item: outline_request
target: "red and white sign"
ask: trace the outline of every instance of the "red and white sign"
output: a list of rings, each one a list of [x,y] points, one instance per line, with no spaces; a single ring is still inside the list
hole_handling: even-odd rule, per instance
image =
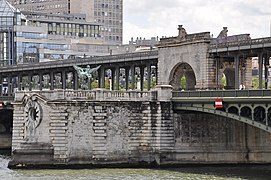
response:
[[[0,109],[3,108],[3,104],[4,103],[0,102]]]
[[[222,109],[223,107],[223,100],[221,99],[216,99],[215,102],[215,108],[218,109]]]

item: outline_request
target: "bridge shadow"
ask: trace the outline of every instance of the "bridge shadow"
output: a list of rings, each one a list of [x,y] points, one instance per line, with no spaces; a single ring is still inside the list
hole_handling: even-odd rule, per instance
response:
[[[9,109],[0,109],[0,154],[5,155],[11,155],[11,145],[12,137],[13,119],[13,110]]]
[[[258,165],[252,164],[231,164],[227,165],[184,165],[176,167],[161,169],[162,170],[166,170],[174,172],[182,173],[187,174],[193,174],[214,176],[224,178],[235,178],[261,180],[270,180],[271,174],[271,165],[262,164],[262,165],[256,164]]]

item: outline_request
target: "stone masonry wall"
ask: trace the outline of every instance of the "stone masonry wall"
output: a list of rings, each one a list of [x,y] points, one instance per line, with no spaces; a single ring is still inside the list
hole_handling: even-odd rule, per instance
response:
[[[270,134],[261,130],[237,121],[213,115],[200,113],[192,113],[174,112],[175,132],[175,144],[173,152],[173,157],[174,161],[181,161],[184,163],[257,163],[267,163],[271,161],[271,143],[269,140],[271,136]]]
[[[37,95],[32,95],[29,99],[34,99],[32,103],[41,105],[39,111],[42,111],[42,118],[40,122],[35,124],[35,130],[25,126],[30,123],[24,118],[31,115],[31,110],[27,112],[25,103],[29,102],[23,98],[21,102],[17,101],[14,105],[14,125],[12,146],[12,150],[15,155],[12,163],[15,167],[18,164],[36,164],[39,158],[46,157],[42,153],[48,154],[49,150],[53,150],[52,159],[50,162],[46,161],[45,164],[63,164],[67,165],[98,164],[138,164],[143,161],[147,164],[155,162],[160,163],[160,152],[164,152],[172,149],[174,144],[173,121],[171,109],[171,104],[167,102],[135,101],[113,101],[109,102],[99,101],[48,101],[44,97]],[[31,152],[36,152],[35,158],[33,155],[33,161],[21,162],[25,160],[22,156]],[[42,148],[37,150],[38,145],[47,147],[47,150],[43,152]],[[32,131],[32,134],[27,131]]]
[[[196,89],[205,88],[213,88],[214,84],[214,77],[213,73],[215,72],[212,65],[214,62],[214,60],[207,57],[208,43],[200,42],[202,43],[196,42],[198,43],[185,44],[181,44],[159,47],[158,76],[158,84],[160,85],[169,84],[171,74],[177,66],[183,64],[181,63],[186,63],[190,65],[193,70],[195,74],[196,82]]]

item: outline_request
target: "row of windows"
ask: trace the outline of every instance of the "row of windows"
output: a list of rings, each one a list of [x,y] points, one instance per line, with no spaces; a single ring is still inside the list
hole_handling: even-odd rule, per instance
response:
[[[122,38],[118,36],[105,36],[105,40],[108,41],[108,40],[111,41],[122,41]]]
[[[122,30],[117,28],[113,28],[107,27],[109,28],[105,27],[102,27],[100,28],[101,32],[105,32],[116,33],[121,33],[122,31]]]
[[[117,5],[110,4],[106,4],[102,3],[103,4],[95,4],[94,7],[97,8],[102,8],[115,9],[120,9],[121,6],[117,4]]]
[[[27,4],[27,0],[15,0],[14,2],[15,6],[17,4]],[[43,2],[47,2],[47,0],[30,0],[31,3],[38,3]],[[29,2],[28,1],[28,3],[29,3]]]
[[[16,32],[16,36],[18,37],[22,37],[30,39],[44,39],[48,38],[48,35],[46,34],[37,33],[27,32]]]
[[[98,11],[94,11],[94,15],[97,16],[103,16],[107,17],[120,18],[122,17],[122,13],[117,13],[109,12],[105,12],[101,11],[103,12]]]
[[[70,45],[62,44],[55,44],[47,43],[41,44],[37,43],[21,42],[17,42],[17,52],[20,53],[38,53],[39,51],[39,49],[43,49],[60,50],[64,51],[65,50],[70,50],[71,48],[71,46]]]
[[[87,37],[98,37],[99,35],[99,26],[89,25],[68,24],[58,23],[51,23],[49,24],[48,25],[48,33],[51,34],[68,35],[72,36]]]
[[[0,26],[1,30],[2,28],[13,27],[14,22],[13,21],[13,17],[1,17],[0,20]]]
[[[120,20],[116,20],[115,22],[115,20],[111,20],[97,19],[98,20],[94,20],[99,23],[103,23],[109,25],[118,25],[116,26],[121,25],[121,21]]]

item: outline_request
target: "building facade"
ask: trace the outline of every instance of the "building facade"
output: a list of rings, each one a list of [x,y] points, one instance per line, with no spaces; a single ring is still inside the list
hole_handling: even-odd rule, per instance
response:
[[[69,0],[29,0],[9,0],[10,3],[15,7],[21,10],[22,11],[31,11],[38,12],[36,11],[43,12],[57,14],[64,14],[68,12],[69,8]]]
[[[112,44],[118,44],[118,45],[122,44],[123,38],[123,0],[34,0],[36,1],[30,0],[9,0],[10,3],[15,7],[20,9],[21,11],[42,12],[54,14],[76,14],[78,17],[78,19],[84,19],[88,22],[92,22],[101,23],[100,31],[101,35],[107,43]]]
[[[77,19],[77,16],[67,15],[60,15],[43,13],[33,12],[21,12],[13,7],[6,0],[0,0],[0,50],[0,59],[2,65],[13,65],[23,63],[27,63],[42,62],[51,60],[68,59],[79,57],[97,55],[92,52],[80,50],[77,47],[81,45],[100,44],[105,44],[100,35],[100,25],[96,23],[89,23],[82,19],[81,20]]]

